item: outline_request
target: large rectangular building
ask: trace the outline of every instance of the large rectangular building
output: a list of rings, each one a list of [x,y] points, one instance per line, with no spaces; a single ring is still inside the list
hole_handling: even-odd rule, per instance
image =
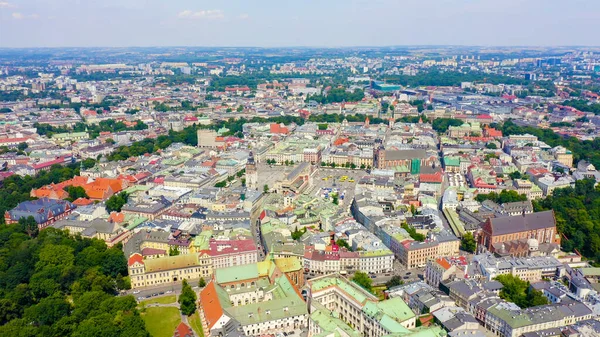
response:
[[[556,229],[556,222],[553,210],[520,215],[489,218],[483,223],[478,234],[478,248],[479,252],[489,252],[496,253],[500,255],[523,256],[528,256],[530,253],[531,239],[534,239],[538,245],[545,244],[556,244],[560,245],[560,237]]]

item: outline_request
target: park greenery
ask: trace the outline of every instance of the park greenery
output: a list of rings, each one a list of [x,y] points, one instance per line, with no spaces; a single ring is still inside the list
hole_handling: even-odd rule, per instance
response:
[[[38,134],[50,137],[54,134],[59,133],[86,132],[90,135],[90,138],[94,139],[98,137],[101,132],[117,132],[131,130],[143,130],[148,129],[148,125],[139,120],[136,123],[134,127],[128,127],[123,121],[116,121],[111,119],[101,121],[97,124],[90,124],[90,125],[80,122],[76,123],[73,127],[57,126],[41,123],[34,123],[34,126],[37,130]]]
[[[359,89],[355,89],[354,91],[348,91],[343,87],[330,89],[325,95],[316,94],[314,95],[308,95],[305,102],[315,101],[322,104],[334,103],[347,102],[352,102],[361,101],[365,97],[363,90]]]
[[[577,251],[587,258],[595,260],[597,265],[600,259],[600,185],[595,187],[595,181],[591,179],[587,179],[577,181],[574,188],[570,187],[554,190],[553,194],[544,199],[538,201],[534,201],[534,208],[536,211],[549,210],[554,210],[558,231],[563,235],[562,242],[562,248],[566,251]]]
[[[0,228],[0,336],[149,336],[142,320],[136,308],[137,304],[132,296],[115,297],[120,290],[130,288],[127,272],[127,262],[119,244],[109,249],[102,240],[70,236],[65,232],[52,228],[31,235],[21,223]]]
[[[460,126],[464,123],[462,120],[450,118],[438,118],[432,121],[432,128],[439,133],[443,133],[447,132],[450,126]]]
[[[395,84],[399,84],[412,87],[423,86],[460,86],[462,82],[483,82],[493,84],[518,84],[522,85],[530,83],[528,81],[523,79],[501,75],[488,73],[483,73],[471,71],[462,72],[456,71],[441,71],[435,68],[434,68],[426,72],[420,72],[414,76],[404,75],[398,75],[386,76],[385,79],[386,83]]]
[[[522,280],[518,276],[514,276],[511,274],[504,274],[496,277],[495,279],[504,285],[500,292],[500,296],[501,298],[514,303],[522,308],[526,308],[548,304],[548,301],[542,292],[531,287],[530,283]]]

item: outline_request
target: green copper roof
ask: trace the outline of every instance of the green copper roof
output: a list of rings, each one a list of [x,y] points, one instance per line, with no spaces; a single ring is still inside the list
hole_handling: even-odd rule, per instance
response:
[[[249,279],[258,278],[258,270],[256,264],[249,264],[245,265],[234,266],[225,268],[216,269],[215,273],[217,283],[221,284],[226,283]]]

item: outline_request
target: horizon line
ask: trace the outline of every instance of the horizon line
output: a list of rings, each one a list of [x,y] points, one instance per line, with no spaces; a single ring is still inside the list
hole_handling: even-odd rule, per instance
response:
[[[452,47],[485,48],[600,48],[600,45],[479,45],[457,44],[408,44],[404,45],[363,45],[319,46],[302,45],[292,46],[254,46],[250,45],[244,46],[233,46],[227,45],[217,46],[169,45],[154,45],[142,46],[138,45],[122,46],[36,46],[8,47],[0,46],[0,50],[31,49],[62,49],[71,48],[84,49],[107,48],[111,49],[138,48],[203,48],[216,49],[220,48],[229,49],[292,49],[296,48],[311,49],[338,49],[361,48],[400,48],[423,47]]]

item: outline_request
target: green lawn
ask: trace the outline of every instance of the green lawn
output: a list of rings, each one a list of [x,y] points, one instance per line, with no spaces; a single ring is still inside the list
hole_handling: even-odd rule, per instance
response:
[[[197,310],[192,316],[188,317],[188,321],[197,336],[202,337],[204,337],[201,320],[199,316],[199,312]]]
[[[384,285],[381,286],[376,286],[372,287],[372,290],[375,295],[381,300],[385,300],[385,296],[384,291],[388,288]]]
[[[146,328],[152,337],[171,337],[176,328],[181,321],[179,310],[175,307],[152,307],[147,309],[141,315],[145,323]]]
[[[175,303],[176,301],[176,295],[167,295],[169,296],[157,297],[142,301],[140,303],[145,305],[154,304],[166,304]]]

